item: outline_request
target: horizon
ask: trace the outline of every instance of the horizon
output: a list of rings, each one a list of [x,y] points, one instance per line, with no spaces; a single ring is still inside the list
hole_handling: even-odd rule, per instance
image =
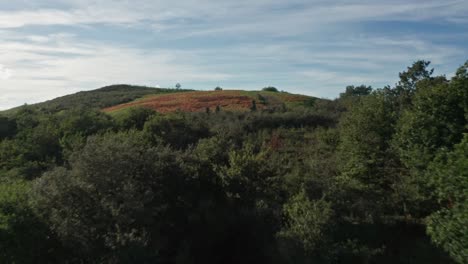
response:
[[[403,71],[415,61],[421,59],[431,61],[431,68],[435,68],[434,74],[451,76],[468,58],[468,1],[451,0],[443,2],[414,0],[410,1],[321,1],[292,0],[285,3],[276,0],[246,1],[198,1],[188,0],[169,3],[165,1],[56,0],[38,1],[27,0],[0,4],[0,111],[25,104],[33,104],[76,92],[96,89],[116,83],[154,87],[173,87],[180,82],[183,89],[211,90],[218,86],[228,90],[258,90],[269,85],[291,93],[333,99],[349,85],[370,85],[375,89],[398,82],[398,73]]]

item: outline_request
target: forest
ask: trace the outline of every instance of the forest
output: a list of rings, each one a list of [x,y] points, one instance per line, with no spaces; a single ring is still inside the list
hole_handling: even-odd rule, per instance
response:
[[[151,109],[136,106],[113,116],[101,110],[106,107],[133,100],[152,93],[185,92],[180,90],[119,86],[64,97],[37,105],[26,105],[0,113],[0,263],[447,263],[468,263],[468,61],[457,69],[452,77],[435,76],[429,61],[419,60],[401,71],[396,85],[377,88],[364,85],[349,86],[334,100],[318,99],[297,107],[284,107],[266,110],[253,107],[248,111],[217,111],[159,113]]]

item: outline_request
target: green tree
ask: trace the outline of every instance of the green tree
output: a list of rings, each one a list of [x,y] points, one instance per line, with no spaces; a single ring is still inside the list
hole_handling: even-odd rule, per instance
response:
[[[398,123],[397,134],[395,138],[396,146],[403,160],[408,167],[418,170],[424,170],[429,162],[434,158],[440,148],[450,148],[461,140],[466,123],[464,108],[464,98],[461,96],[463,89],[468,89],[468,86],[465,87],[442,81],[438,83],[430,82],[420,83],[418,91],[416,91],[413,101],[413,107],[404,113]]]
[[[300,193],[294,196],[284,205],[283,210],[286,221],[284,228],[278,233],[279,238],[283,240],[284,243],[296,243],[303,251],[305,255],[309,257],[319,254],[326,253],[326,245],[328,237],[328,233],[332,228],[332,219],[333,211],[330,204],[323,199],[317,200],[309,200],[304,190],[300,192]],[[283,247],[287,247],[287,245],[283,245]]]
[[[260,152],[254,152],[254,145],[248,144],[241,149],[229,151],[228,162],[227,166],[222,166],[218,168],[218,174],[221,179],[225,190],[228,196],[243,203],[251,204],[260,199],[268,201],[280,194],[278,193],[280,186],[280,180],[274,172],[274,168],[269,168],[263,165],[264,162],[267,158],[268,153],[264,151]]]
[[[338,147],[338,155],[340,174],[338,178],[347,194],[353,197],[344,198],[342,212],[348,211],[350,214],[371,220],[392,208],[392,205],[399,205],[391,197],[394,191],[393,187],[400,179],[394,177],[401,174],[398,158],[391,148],[390,143],[394,133],[394,126],[397,118],[392,104],[387,95],[382,91],[378,91],[365,97],[343,117],[340,123],[340,143]],[[352,204],[347,203],[354,200]]]
[[[19,180],[6,182],[3,179],[0,184],[0,259],[6,263],[58,263],[61,256],[60,246],[48,228],[35,214],[29,197],[31,183]]]
[[[174,148],[179,149],[185,148],[196,143],[200,139],[208,136],[209,132],[203,123],[199,122],[195,124],[189,120],[186,116],[177,114],[163,116],[159,115],[152,116],[145,124],[143,131],[148,139],[155,144],[168,144]]]
[[[434,186],[437,198],[442,205],[441,209],[431,215],[428,219],[428,224],[427,231],[434,242],[441,246],[459,263],[468,263],[468,135],[465,134],[464,140],[456,146],[454,150],[446,155],[442,155],[429,166],[428,175],[430,183]]]
[[[142,130],[145,124],[152,116],[158,114],[153,110],[148,108],[140,107],[133,107],[121,113],[115,117],[117,123],[120,128],[128,130],[133,129]]]
[[[372,91],[372,88],[373,87],[364,85],[356,86],[350,85],[352,86],[347,86],[346,89],[344,93],[340,93],[340,98],[351,97],[356,97],[369,95]]]
[[[413,66],[408,67],[406,71],[399,73],[400,80],[397,86],[397,90],[401,89],[402,90],[406,90],[411,92],[415,92],[417,82],[422,80],[431,78],[431,77],[435,69],[427,69],[431,62],[430,61],[418,60],[411,65]]]
[[[272,86],[267,86],[269,87],[265,87],[261,90],[263,91],[274,92],[279,92],[277,88]]]
[[[419,82],[425,80],[431,80],[434,69],[428,69],[431,61],[418,60],[412,64],[412,66],[408,67],[406,71],[399,73],[399,77],[400,79],[395,88],[391,91],[396,94],[398,98],[399,111],[401,112],[405,109],[411,105],[413,95],[416,91]]]
[[[74,154],[70,162],[70,169],[57,168],[47,173],[35,182],[34,195],[37,211],[50,225],[53,231],[57,233],[65,245],[75,251],[80,259],[95,262],[151,262],[170,255],[163,255],[183,249],[183,241],[191,206],[198,199],[193,199],[191,191],[187,191],[195,183],[182,168],[183,161],[179,160],[176,152],[164,147],[152,147],[147,145],[143,136],[134,132],[111,134],[90,138],[84,149]]]
[[[0,116],[0,140],[4,139],[5,138],[10,138],[16,134],[17,129],[16,122],[13,120],[9,118],[2,116]]]

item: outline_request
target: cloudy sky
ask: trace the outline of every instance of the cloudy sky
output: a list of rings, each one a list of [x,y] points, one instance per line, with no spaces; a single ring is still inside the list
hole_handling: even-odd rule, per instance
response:
[[[124,83],[166,87],[172,87],[179,81],[183,88],[212,89],[218,85],[226,89],[257,89],[271,85],[290,92],[333,98],[349,84],[367,84],[376,87],[395,84],[399,73],[415,60],[424,59],[432,61],[437,73],[449,76],[468,58],[468,1],[464,0],[287,0],[80,0],[0,0],[0,110],[26,103],[32,103],[83,90],[95,89],[109,84]]]

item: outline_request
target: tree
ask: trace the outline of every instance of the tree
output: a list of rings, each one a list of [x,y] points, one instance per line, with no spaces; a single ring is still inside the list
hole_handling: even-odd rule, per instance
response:
[[[413,63],[412,66],[408,67],[406,71],[399,73],[400,80],[392,92],[398,96],[399,100],[399,110],[401,113],[405,109],[411,105],[412,98],[417,89],[417,85],[420,81],[425,80],[431,80],[434,69],[428,69],[429,64],[430,66],[430,61],[419,60]]]
[[[424,83],[420,83],[413,99],[413,107],[407,111],[404,112],[397,126],[397,134],[395,138],[395,146],[406,165],[410,168],[418,170],[424,170],[429,163],[435,156],[440,148],[450,148],[461,140],[463,132],[465,128],[466,122],[463,104],[462,89],[468,89],[460,86],[456,86],[443,81],[438,83],[430,82]]]
[[[441,209],[431,215],[428,219],[428,226],[427,231],[434,242],[441,246],[459,263],[468,263],[468,134],[465,134],[464,140],[460,144],[456,145],[454,151],[447,154],[442,154],[429,166],[430,168],[427,172],[430,183],[434,186],[436,195],[442,206]]]
[[[135,129],[142,130],[144,126],[144,125],[153,115],[158,114],[153,110],[148,108],[142,107],[133,107],[118,115],[115,118],[119,126],[124,129]]]
[[[221,87],[217,86],[214,90],[216,91],[220,91],[223,90]]]
[[[262,89],[262,91],[277,92],[278,92],[278,89],[276,87],[268,86],[270,87],[266,87]]]
[[[188,235],[187,222],[192,212],[190,208],[196,208],[197,201],[188,190],[196,185],[197,179],[189,177],[190,173],[183,168],[184,164],[177,152],[162,146],[150,147],[140,133],[130,132],[126,133],[110,134],[90,138],[83,150],[73,153],[69,168],[57,168],[47,173],[35,182],[34,191],[34,198],[38,212],[49,224],[54,232],[58,234],[63,244],[70,248],[79,255],[81,260],[103,262],[126,263],[133,262],[146,263],[169,257],[171,253],[183,249],[184,236]]]
[[[167,144],[176,149],[182,149],[187,147],[191,144],[195,144],[200,139],[208,136],[209,134],[208,128],[203,125],[203,123],[196,124],[190,123],[190,120],[183,115],[176,114],[166,115],[167,116],[157,115],[152,116],[145,124],[143,130],[146,138],[154,144]]]
[[[175,87],[177,88],[175,89],[180,89],[181,88],[181,84],[180,83],[176,83]]]
[[[352,85],[346,87],[346,91],[344,93],[340,93],[340,98],[351,97],[367,96],[368,95],[372,92],[372,88],[373,87],[364,85],[356,86],[356,87]]]
[[[6,182],[2,180],[0,183],[0,258],[3,262],[10,263],[51,263],[59,262],[61,252],[60,247],[52,232],[48,229],[47,225],[36,216],[29,197],[31,184],[25,181],[17,180]]]
[[[393,191],[391,187],[398,183],[398,179],[393,178],[397,175],[404,175],[399,171],[400,167],[396,153],[391,148],[390,143],[394,133],[394,127],[396,120],[395,112],[389,99],[383,91],[377,91],[365,97],[343,117],[340,123],[340,143],[338,149],[338,158],[341,174],[339,179],[343,181],[343,188],[348,189],[347,194],[352,194],[353,198],[344,199],[349,201],[354,200],[354,204],[347,204],[341,212],[349,211],[351,215],[359,216],[365,218],[372,218],[377,217],[390,209],[394,205],[400,205],[391,198]]]
[[[309,200],[304,190],[300,192],[300,193],[294,196],[284,205],[283,210],[286,220],[286,225],[278,234],[279,238],[285,240],[284,243],[298,243],[306,256],[317,254],[319,249],[323,250],[327,239],[327,233],[331,228],[331,220],[333,213],[331,205],[322,199],[320,200]]]
[[[372,87],[364,85],[356,86],[350,85],[352,86],[347,86],[345,91],[344,93],[340,93],[340,96],[338,101],[340,105],[344,107],[344,109],[350,110],[353,107],[359,105],[359,101],[366,96],[370,95],[372,91]]]
[[[16,134],[17,130],[16,122],[13,120],[9,118],[2,116],[0,116],[0,140],[14,136]]]
[[[435,69],[427,69],[431,62],[430,61],[418,60],[411,65],[413,66],[408,67],[406,71],[399,73],[400,80],[397,86],[398,89],[404,90],[412,92],[416,89],[416,83],[422,80],[431,78],[431,77]]]

